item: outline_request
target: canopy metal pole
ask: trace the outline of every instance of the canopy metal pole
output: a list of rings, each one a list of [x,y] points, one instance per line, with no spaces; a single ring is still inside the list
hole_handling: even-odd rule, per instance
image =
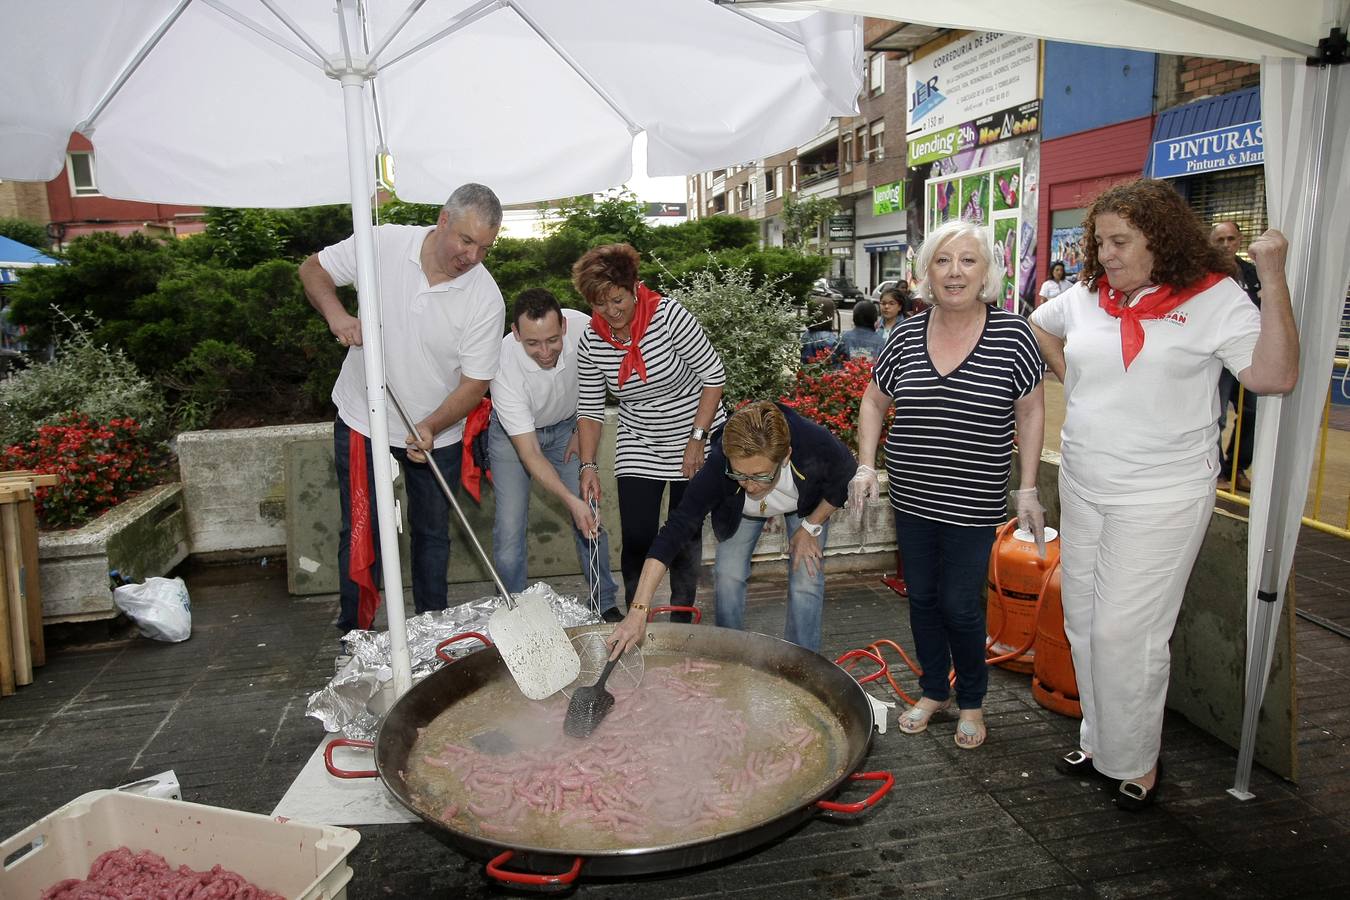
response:
[[[1262,549],[1258,584],[1256,618],[1248,647],[1243,719],[1234,784],[1227,792],[1239,800],[1254,799],[1249,789],[1258,723],[1273,656],[1273,639],[1278,627],[1278,613],[1282,610],[1285,585],[1280,583],[1284,559],[1291,557],[1294,549],[1288,542],[1297,540],[1297,529],[1286,535],[1292,507],[1302,508],[1306,491],[1306,482],[1296,492],[1292,471],[1299,455],[1298,408],[1297,396],[1303,391],[1325,391],[1325,380],[1310,377],[1306,367],[1289,398],[1271,398],[1279,426],[1270,472],[1272,491],[1266,515],[1265,545]],[[1309,77],[1316,79],[1314,104],[1317,114],[1313,117],[1309,167],[1301,195],[1307,198],[1307,222],[1319,223],[1325,201],[1322,181],[1327,159],[1327,128],[1333,87],[1332,70],[1325,67],[1308,68]],[[1321,294],[1313,263],[1320,251],[1318,230],[1309,227],[1291,286],[1299,299],[1295,314],[1318,304]]]
[[[345,73],[340,76],[343,91],[353,228],[357,257],[357,282],[368,410],[370,425],[370,450],[373,461],[384,601],[388,620],[395,694],[401,697],[411,686],[411,666],[408,646],[393,491],[393,474],[386,405],[381,316],[375,281],[375,260],[370,189],[368,185],[372,162],[366,155],[366,133],[363,103],[365,76],[359,73]]]

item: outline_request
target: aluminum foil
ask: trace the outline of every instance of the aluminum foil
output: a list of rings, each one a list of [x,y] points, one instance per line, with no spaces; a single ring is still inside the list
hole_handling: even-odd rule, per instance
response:
[[[393,702],[390,638],[387,631],[353,630],[342,638],[352,659],[325,687],[309,696],[306,714],[321,721],[326,731],[353,739],[374,740],[382,717]],[[489,618],[503,602],[495,595],[442,610],[428,612],[406,619],[406,627],[414,684],[446,664],[436,654],[436,646],[450,637],[467,632],[487,633]],[[537,582],[521,594],[542,594],[564,628],[595,624],[601,621],[597,613],[583,601],[575,597],[558,595],[547,583]],[[471,638],[446,647],[447,654],[458,659],[482,648],[482,643]]]

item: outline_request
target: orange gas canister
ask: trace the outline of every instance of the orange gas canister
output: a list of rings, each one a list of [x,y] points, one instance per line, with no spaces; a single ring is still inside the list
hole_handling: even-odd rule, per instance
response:
[[[1017,528],[1015,518],[1001,529],[990,554],[986,615],[989,640],[987,655],[991,662],[1017,672],[1031,675],[1034,667],[1038,601],[1048,573],[1058,565],[1060,550],[1057,532],[1052,528],[1046,527],[1046,557],[1041,559],[1032,535]]]
[[[1036,648],[1032,686],[1033,697],[1043,707],[1067,716],[1081,718],[1082,714],[1070,646],[1065,634],[1060,582],[1060,568],[1057,563],[1043,593],[1037,627]]]

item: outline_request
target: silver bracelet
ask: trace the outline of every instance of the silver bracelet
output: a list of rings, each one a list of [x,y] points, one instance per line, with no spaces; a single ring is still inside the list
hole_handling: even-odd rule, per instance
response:
[[[597,462],[584,462],[580,464],[579,471],[590,470],[594,471],[598,474],[600,468]]]

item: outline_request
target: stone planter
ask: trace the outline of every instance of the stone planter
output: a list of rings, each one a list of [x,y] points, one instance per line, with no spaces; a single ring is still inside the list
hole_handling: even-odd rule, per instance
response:
[[[118,612],[113,604],[109,573],[113,569],[135,581],[164,574],[187,556],[188,546],[181,484],[173,483],[152,488],[119,505],[79,529],[41,533],[39,540],[40,576],[44,623],[82,621],[114,617]]]

